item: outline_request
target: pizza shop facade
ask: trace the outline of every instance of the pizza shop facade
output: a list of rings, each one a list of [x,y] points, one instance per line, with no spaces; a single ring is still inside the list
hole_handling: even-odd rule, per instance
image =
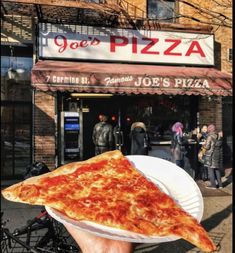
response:
[[[222,129],[222,102],[224,98],[232,95],[231,75],[222,72],[214,68],[214,38],[212,34],[176,32],[130,30],[72,25],[68,26],[40,23],[38,38],[38,60],[32,70],[33,100],[33,129],[34,147],[33,152],[34,160],[44,161],[52,169],[57,166],[68,162],[86,159],[94,155],[94,146],[92,142],[92,133],[94,125],[98,122],[99,115],[103,113],[108,115],[111,125],[120,127],[121,137],[118,143],[114,143],[113,148],[121,148],[125,154],[129,154],[130,145],[129,133],[131,124],[136,121],[143,121],[147,126],[150,136],[152,148],[150,155],[170,160],[169,152],[171,131],[171,125],[177,121],[183,122],[189,138],[195,128],[205,124],[214,123],[217,127]]]

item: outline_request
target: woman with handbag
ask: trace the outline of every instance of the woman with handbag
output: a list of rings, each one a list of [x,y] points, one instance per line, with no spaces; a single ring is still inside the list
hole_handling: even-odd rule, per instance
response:
[[[198,154],[198,158],[200,170],[200,177],[203,181],[207,181],[209,179],[208,176],[208,169],[205,165],[204,167],[204,160],[203,162],[204,155],[206,151],[205,147],[204,147],[207,136],[208,127],[207,125],[203,125],[200,132],[197,135],[197,141],[199,145],[200,148]]]

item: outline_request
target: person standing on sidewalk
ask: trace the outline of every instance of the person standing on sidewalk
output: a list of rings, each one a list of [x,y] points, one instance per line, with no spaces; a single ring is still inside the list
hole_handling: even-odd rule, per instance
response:
[[[220,150],[222,146],[222,135],[221,133],[217,135],[215,131],[215,126],[212,124],[208,126],[208,133],[205,144],[204,146],[206,150],[204,158],[204,166],[208,167],[208,171],[210,183],[211,184],[205,188],[213,189],[217,189],[217,183],[219,188],[223,188],[222,183],[220,169],[219,171],[220,165]]]
[[[186,154],[186,149],[185,145],[189,143],[188,142],[184,136],[183,133],[183,124],[180,122],[176,122],[172,127],[172,132],[173,132],[172,136],[171,145],[171,151],[173,159],[176,165],[182,168],[184,168],[184,162]]]
[[[113,146],[113,130],[112,125],[107,122],[108,118],[106,115],[102,114],[98,116],[100,117],[99,118],[100,122],[95,125],[94,127],[92,136],[93,142],[95,145],[95,155],[97,155],[103,153],[107,151],[112,150]]]
[[[148,155],[148,152],[150,148],[150,142],[149,137],[147,131],[146,125],[142,122],[134,122],[131,126],[130,139],[131,137],[131,155]]]
[[[198,144],[199,144],[200,149],[199,151],[199,155],[201,150],[203,155],[204,150],[204,146],[206,139],[207,135],[208,127],[207,125],[203,125],[200,132],[196,135]],[[200,169],[200,177],[203,181],[207,181],[209,180],[208,173],[208,169],[205,165],[204,167],[204,160],[203,162],[202,157],[199,157],[202,159],[199,159]]]

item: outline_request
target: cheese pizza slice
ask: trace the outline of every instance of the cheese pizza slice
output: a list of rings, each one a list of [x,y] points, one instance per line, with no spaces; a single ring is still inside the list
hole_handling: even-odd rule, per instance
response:
[[[3,196],[8,200],[36,205],[44,205],[53,208],[67,216],[75,220],[91,221],[103,225],[138,233],[149,236],[169,236],[174,235],[184,239],[190,242],[207,253],[217,249],[203,227],[199,224],[197,220],[185,211],[169,196],[160,190],[157,186],[142,175],[119,150],[107,152],[84,161],[67,164],[51,172],[38,176],[27,179],[24,181],[11,186],[2,191]]]

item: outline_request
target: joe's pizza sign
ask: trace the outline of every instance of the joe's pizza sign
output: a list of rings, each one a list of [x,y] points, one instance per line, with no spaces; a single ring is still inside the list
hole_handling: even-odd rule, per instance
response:
[[[54,25],[42,22],[39,26],[39,57],[44,58],[53,59],[57,58],[64,59],[72,59],[108,61],[133,62],[154,63],[164,63],[198,65],[214,65],[214,37],[210,34],[203,34],[163,31],[156,31],[121,29],[116,29],[100,27],[79,26],[67,25]]]
[[[197,79],[189,78],[171,78],[155,77],[133,76],[131,75],[114,77],[99,75],[99,77],[93,74],[88,76],[78,74],[75,76],[70,75],[70,76],[59,75],[52,74],[47,73],[44,77],[44,79],[42,74],[40,83],[51,84],[60,84],[81,85],[85,85],[89,86],[98,84],[99,86],[110,87],[141,87],[170,88],[168,87],[175,88],[198,88],[203,89],[205,88],[210,89],[209,81],[205,78],[195,78]]]

